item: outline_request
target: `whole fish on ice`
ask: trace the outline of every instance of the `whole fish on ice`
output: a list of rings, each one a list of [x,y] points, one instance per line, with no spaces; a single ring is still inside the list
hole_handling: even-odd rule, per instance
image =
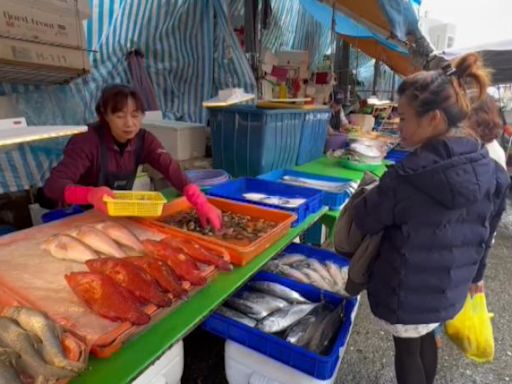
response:
[[[107,222],[102,222],[95,225],[96,228],[105,233],[109,237],[119,243],[136,251],[141,252],[144,250],[142,244],[134,233],[124,226],[118,223],[111,221],[105,221]]]
[[[275,333],[283,331],[306,315],[319,304],[297,304],[276,311],[258,322],[257,328],[266,333]]]
[[[22,384],[17,371],[15,367],[17,360],[21,357],[18,353],[13,350],[9,348],[4,348],[0,347],[0,384]]]
[[[83,363],[71,361],[66,358],[61,343],[62,331],[47,315],[29,308],[19,307],[12,307],[5,310],[3,315],[17,321],[21,326],[25,330],[31,334],[36,335],[42,342],[41,351],[44,358],[48,363],[56,367],[62,368],[77,372],[83,371],[86,367]]]
[[[0,316],[0,346],[6,347],[11,349],[18,353],[20,357],[17,361],[17,366],[19,370],[31,376],[40,381],[44,378],[49,379],[61,379],[74,377],[77,373],[61,368],[55,367],[46,363],[38,352],[40,341],[36,339],[30,334],[18,325],[14,320]]]
[[[50,237],[42,243],[42,248],[48,251],[54,257],[58,259],[75,261],[78,262],[83,262],[100,257],[93,249],[79,240],[69,235],[63,234],[58,234]]]
[[[277,283],[266,281],[254,281],[247,284],[252,288],[259,291],[282,299],[290,303],[310,303],[310,301],[306,299],[301,295],[295,291],[289,288]]]
[[[220,306],[216,311],[218,313],[224,316],[232,319],[246,325],[250,327],[254,327],[255,326],[257,322],[253,319],[240,312],[230,308],[224,306]]]
[[[108,256],[120,258],[127,256],[125,254],[117,244],[117,243],[104,233],[98,229],[90,225],[86,225],[75,230],[71,232],[71,235],[77,238],[88,245],[92,248],[99,252]]]

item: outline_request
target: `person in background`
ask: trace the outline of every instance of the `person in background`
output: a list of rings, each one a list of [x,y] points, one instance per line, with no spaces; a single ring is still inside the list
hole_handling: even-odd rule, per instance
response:
[[[342,106],[343,102],[343,96],[339,94],[335,94],[332,100],[331,105],[331,116],[329,122],[329,135],[337,135],[341,133],[343,129],[350,127],[350,123],[345,116]]]
[[[485,145],[491,158],[493,159],[506,169],[506,157],[505,152],[498,142],[498,140],[502,135],[505,123],[503,115],[497,103],[492,96],[487,95],[483,100],[474,105],[465,123],[467,127],[475,133]]]
[[[222,216],[220,211],[209,203],[198,187],[190,183],[178,164],[164,148],[153,134],[141,128],[144,111],[143,103],[138,93],[128,86],[115,84],[105,88],[96,106],[98,121],[90,125],[87,132],[72,137],[65,148],[63,159],[52,171],[41,192],[40,205],[49,208],[65,205],[92,205],[96,210],[106,213],[104,198],[113,195],[113,190],[132,190],[139,165],[148,164],[161,173],[175,189],[182,193],[196,210],[203,226],[210,226],[216,230],[220,230],[222,225]]]
[[[448,65],[441,70],[420,72],[406,78],[398,88],[401,144],[413,151],[405,160],[389,169],[378,185],[366,194],[354,207],[354,223],[362,233],[372,235],[383,232],[378,254],[370,270],[367,292],[371,310],[380,326],[392,334],[395,348],[395,367],[398,384],[433,384],[437,369],[437,350],[433,331],[439,324],[455,317],[462,308],[468,293],[474,284],[482,281],[493,234],[505,208],[506,196],[510,181],[502,167],[492,160],[474,133],[459,126],[470,113],[470,105],[464,85],[471,79],[478,90],[479,100],[484,98],[489,82],[489,75],[478,55],[470,54],[462,57],[454,66]]]

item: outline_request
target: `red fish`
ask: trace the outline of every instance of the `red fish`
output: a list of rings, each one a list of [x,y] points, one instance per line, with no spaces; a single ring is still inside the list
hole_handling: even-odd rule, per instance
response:
[[[125,258],[125,259],[134,264],[142,268],[158,282],[162,289],[170,293],[173,297],[178,298],[178,297],[185,298],[187,297],[187,292],[181,285],[181,281],[174,271],[162,260],[148,256],[136,256]]]
[[[142,241],[144,247],[147,253],[166,262],[176,273],[181,278],[188,281],[194,285],[200,286],[206,284],[206,278],[202,275],[200,270],[195,261],[183,253],[174,249],[165,243],[147,239]]]
[[[233,269],[232,265],[223,258],[217,255],[210,250],[203,247],[195,242],[191,241],[184,241],[184,240],[171,237],[164,238],[162,241],[174,248],[180,250],[197,261],[208,265],[212,265],[218,268],[223,271],[230,271]]]
[[[93,311],[99,315],[114,321],[128,321],[136,325],[140,325],[147,324],[150,320],[150,316],[141,309],[138,305],[138,301],[129,291],[115,283],[110,277],[99,273],[87,272],[75,272],[64,276],[68,284],[75,294]]]
[[[168,306],[172,303],[171,299],[161,291],[157,283],[141,268],[123,259],[112,257],[90,260],[86,264],[90,271],[104,274],[112,278],[116,283],[132,292],[138,298],[144,301],[149,302],[161,307]]]

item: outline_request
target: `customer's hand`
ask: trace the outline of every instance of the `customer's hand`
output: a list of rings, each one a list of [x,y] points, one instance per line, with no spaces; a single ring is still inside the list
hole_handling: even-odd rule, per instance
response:
[[[482,281],[475,283],[471,284],[469,292],[470,296],[473,297],[478,293],[484,293],[484,282],[482,279]]]

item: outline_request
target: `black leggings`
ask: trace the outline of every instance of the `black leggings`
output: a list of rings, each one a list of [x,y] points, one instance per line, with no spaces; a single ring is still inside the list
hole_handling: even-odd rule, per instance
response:
[[[436,375],[437,365],[437,348],[433,331],[421,337],[415,338],[402,338],[394,337],[395,351],[395,367],[397,380],[398,384],[433,384]]]

